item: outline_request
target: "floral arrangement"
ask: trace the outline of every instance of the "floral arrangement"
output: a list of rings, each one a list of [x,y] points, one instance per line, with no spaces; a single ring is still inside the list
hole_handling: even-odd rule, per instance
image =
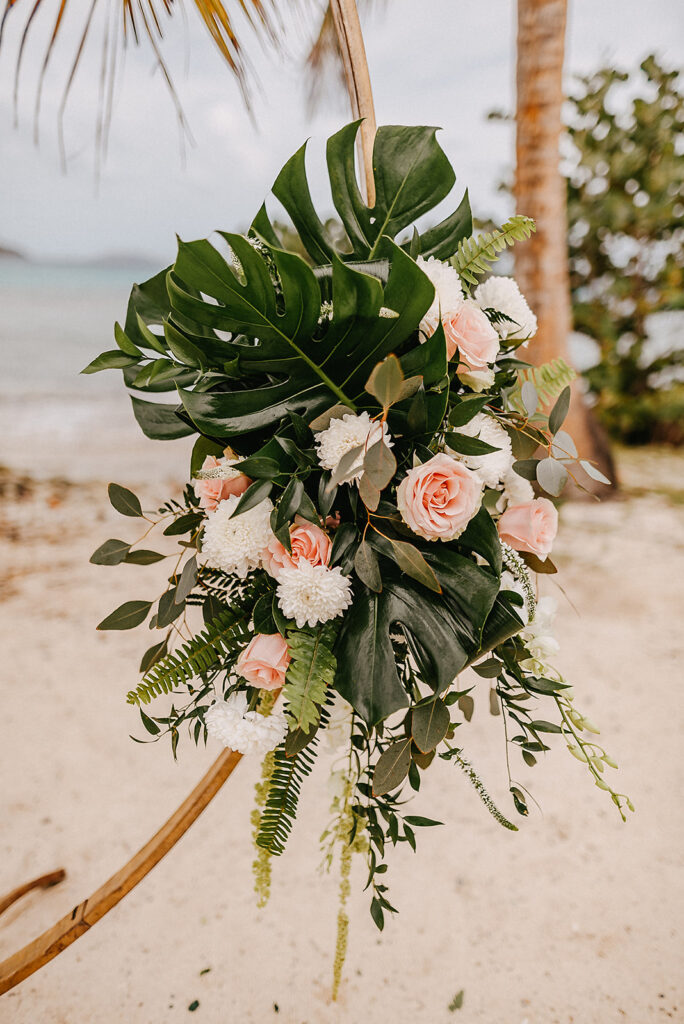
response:
[[[603,479],[562,428],[569,407],[572,372],[562,361],[535,369],[518,356],[536,330],[536,319],[513,279],[488,275],[500,252],[535,229],[530,220],[515,216],[495,232],[474,235],[467,192],[453,214],[421,233],[412,225],[448,196],[456,177],[431,127],[380,127],[373,158],[377,200],[370,210],[361,195],[353,167],[358,122],[345,127],[328,141],[327,158],[333,202],[344,229],[344,241],[334,240],[314,209],[306,177],[304,147],[285,165],[272,188],[298,232],[302,255],[286,251],[264,205],[246,235],[219,232],[210,240],[180,242],[175,264],[132,291],[124,328],[114,328],[118,348],[101,354],[83,372],[119,367],[133,392],[178,392],[172,404],[132,397],[135,416],[147,437],[166,440],[196,434],[188,488],[152,515],[128,489],[111,483],[110,499],[117,510],[179,540],[175,557],[110,539],[91,558],[98,564],[171,562],[160,598],[125,602],[97,628],[126,629],[145,623],[165,635],[142,656],[140,683],[127,694],[151,740],[169,736],[174,757],[181,734],[264,758],[254,818],[256,888],[263,903],[269,892],[271,858],[282,853],[296,816],[298,796],[324,734],[341,754],[331,821],[321,840],[327,865],[339,850],[342,876],[335,979],[338,985],[348,933],[345,909],[352,855],[367,859],[372,917],[380,929],[390,911],[384,851],[403,842],[415,849],[415,829],[439,823],[406,812],[407,787],[415,791],[436,756],[457,764],[500,825],[516,828],[493,803],[465,753],[476,676],[490,681],[492,709],[506,724],[506,741],[532,766],[557,734],[623,814],[631,802],[608,784],[605,769],[617,766],[593,736],[599,729],[576,709],[570,687],[554,666],[553,599],[537,597],[535,574],[556,572],[550,557],[559,519],[554,503],[569,476]],[[526,791],[509,781],[515,811],[527,815]],[[156,715],[150,706],[162,695],[171,695],[172,705]],[[460,676],[470,666],[477,675],[465,683]]]

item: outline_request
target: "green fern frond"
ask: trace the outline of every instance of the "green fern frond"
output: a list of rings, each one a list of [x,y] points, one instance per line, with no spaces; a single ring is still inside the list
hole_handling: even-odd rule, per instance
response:
[[[156,697],[167,694],[213,667],[222,659],[239,651],[252,635],[248,626],[252,610],[252,603],[247,607],[241,606],[225,610],[201,632],[153,666],[136,688],[127,694],[127,703],[135,705],[148,704]]]
[[[524,415],[525,411],[521,394],[522,383],[528,382],[533,383],[542,406],[550,406],[565,388],[577,378],[577,372],[560,357],[537,367],[531,367],[518,371],[518,385],[509,397],[509,405],[514,409]]]
[[[333,684],[336,668],[336,660],[332,651],[338,629],[336,625],[328,623],[312,634],[297,630],[288,633],[287,638],[291,659],[287,672],[283,694],[286,704],[286,709],[294,724],[292,728],[297,727],[308,733],[319,720],[321,706],[325,703],[327,689]]]
[[[450,262],[458,272],[461,278],[469,284],[477,284],[478,277],[490,272],[491,264],[499,259],[499,254],[517,241],[526,240],[536,230],[534,221],[524,216],[514,216],[505,222],[500,229],[490,232],[485,232],[460,241],[456,252]]]
[[[300,792],[303,781],[311,772],[315,758],[320,733],[320,729],[309,744],[292,759],[285,756],[285,744],[281,744],[274,752],[274,765],[265,806],[261,814],[256,844],[274,856],[282,854],[295,820]],[[321,724],[326,725],[329,719],[329,713],[325,707],[321,709]]]

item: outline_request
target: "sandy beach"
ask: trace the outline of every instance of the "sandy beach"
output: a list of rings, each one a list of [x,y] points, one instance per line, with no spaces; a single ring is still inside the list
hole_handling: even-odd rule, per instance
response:
[[[412,1024],[640,1024],[684,1020],[682,852],[684,831],[679,805],[684,779],[681,754],[684,573],[684,458],[677,454],[640,451],[621,458],[624,495],[617,501],[564,506],[556,555],[567,600],[547,578],[543,591],[559,596],[560,667],[575,686],[577,706],[600,724],[606,748],[620,764],[618,788],[631,796],[637,810],[624,825],[607,797],[559,744],[532,770],[516,758],[512,772],[540,803],[514,834],[498,827],[459,771],[443,762],[429,772],[411,811],[440,819],[447,827],[420,830],[417,855],[402,846],[391,858],[387,884],[400,914],[379,934],[369,917],[362,863],[355,867],[347,973],[337,1005],[330,1000],[338,878],[319,874],[318,836],[328,822],[327,756],[322,756],[305,790],[298,825],[284,856],[273,864],[272,899],[266,910],[255,910],[249,818],[259,765],[246,759],[182,841],[123,903],[61,956],[0,1000],[0,1020],[9,1024],[145,1024],[192,1020],[223,1024],[356,1024],[367,1019]],[[125,861],[169,815],[220,751],[182,743],[177,765],[166,748],[135,745],[128,733],[140,734],[138,714],[124,703],[149,632],[95,633],[95,623],[122,601],[159,592],[159,566],[102,568],[88,564],[90,552],[109,536],[134,538],[137,525],[116,515],[107,503],[106,484],[111,478],[132,487],[150,504],[165,500],[184,477],[183,446],[151,444],[131,435],[131,443],[116,456],[90,439],[61,460],[39,451],[8,454],[0,479],[0,592],[3,646],[2,837],[0,841],[0,895],[39,873],[65,867],[66,882],[17,902],[0,920],[0,956],[11,953],[71,909]],[[499,804],[509,812],[501,719],[489,716],[488,682],[479,680],[474,721],[461,731],[468,754]],[[65,477],[65,465],[78,461],[79,473]],[[462,990],[462,1007],[449,1008]]]

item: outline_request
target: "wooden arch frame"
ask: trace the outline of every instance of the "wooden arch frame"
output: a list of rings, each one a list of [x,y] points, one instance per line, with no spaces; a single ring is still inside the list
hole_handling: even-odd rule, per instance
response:
[[[46,931],[0,964],[0,995],[4,994],[52,960],[95,924],[127,895],[172,848],[202,812],[230,776],[241,759],[241,754],[227,750],[216,761],[189,795],[153,837],[120,869],[92,894]],[[375,114],[365,49],[355,0],[330,0],[345,70],[345,74],[353,115],[364,119],[361,126],[361,161],[363,165],[368,206],[376,204],[372,161],[372,151],[376,128]],[[0,912],[33,887],[55,884],[59,879],[56,872],[14,890],[0,905]]]

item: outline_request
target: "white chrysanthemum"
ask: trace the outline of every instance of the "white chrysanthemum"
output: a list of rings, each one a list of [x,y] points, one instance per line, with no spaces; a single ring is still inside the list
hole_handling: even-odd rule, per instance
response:
[[[233,518],[231,516],[240,499],[236,494],[219,503],[215,511],[208,513],[202,545],[202,550],[208,565],[238,576],[244,580],[249,571],[259,567],[262,553],[271,539],[270,516],[273,506],[269,499],[265,499],[257,505]]]
[[[531,482],[521,476],[511,467],[503,477],[503,491],[501,496],[496,505],[497,511],[504,511],[509,505],[513,506],[529,502],[534,499],[534,492]]]
[[[257,754],[262,756],[272,750],[282,742],[288,730],[288,722],[282,709],[273,709],[268,715],[264,715],[255,710],[248,711],[247,695],[243,692],[237,692],[229,696],[227,700],[217,700],[207,711],[205,719],[208,734],[219,741],[224,746],[243,754]]]
[[[537,330],[537,319],[513,278],[494,275],[478,286],[474,293],[475,300],[482,309],[494,309],[514,321],[504,320],[493,325],[502,339],[518,340],[527,340],[533,337]]]
[[[278,603],[285,617],[295,619],[297,627],[301,628],[305,625],[314,626],[339,616],[352,602],[351,581],[342,574],[340,567],[329,568],[324,565],[312,565],[309,561],[301,560],[294,568],[285,568],[280,571],[277,590]]]
[[[393,445],[386,423],[378,421],[372,421],[369,413],[365,411],[358,415],[351,413],[345,414],[340,418],[333,419],[328,428],[316,434],[317,453],[320,464],[325,470],[334,471],[345,454],[362,445],[366,451],[381,439],[390,449]],[[364,452],[361,452],[345,477],[347,482],[357,481],[362,474]]]
[[[426,259],[419,255],[415,262],[430,280],[435,289],[435,296],[433,302],[421,321],[419,329],[426,337],[430,337],[434,332],[442,318],[451,313],[457,312],[464,300],[462,284],[458,273],[452,266],[433,257]]]
[[[451,453],[473,470],[485,487],[496,488],[511,469],[513,458],[510,438],[502,426],[493,418],[483,413],[479,413],[466,424],[457,428],[458,432],[478,439],[500,450],[479,456],[470,456]]]

